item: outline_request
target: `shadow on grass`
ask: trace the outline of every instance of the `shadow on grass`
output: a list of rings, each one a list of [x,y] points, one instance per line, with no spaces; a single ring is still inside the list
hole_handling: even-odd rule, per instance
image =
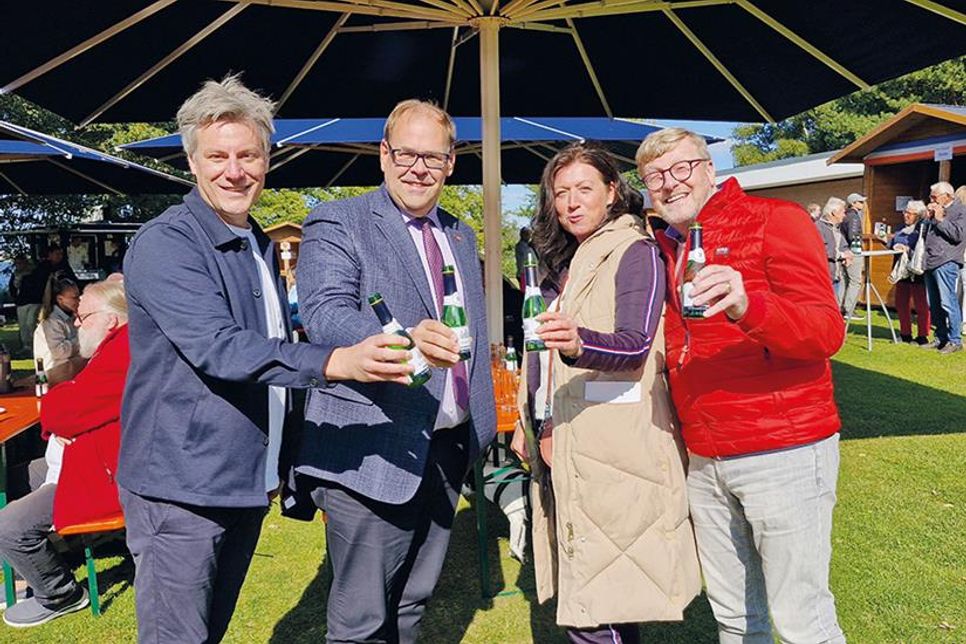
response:
[[[327,564],[327,556],[324,555],[314,578],[305,589],[297,604],[277,622],[269,640],[270,644],[310,643],[324,642],[327,630],[326,608],[332,577],[331,567]]]
[[[834,361],[832,365],[835,385],[835,395],[842,419],[842,438],[847,439],[889,436],[913,436],[962,433],[966,423],[966,398],[902,379]]]

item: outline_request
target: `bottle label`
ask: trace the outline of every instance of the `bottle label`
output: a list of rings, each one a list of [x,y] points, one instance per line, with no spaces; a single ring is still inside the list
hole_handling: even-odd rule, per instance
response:
[[[415,345],[409,349],[411,357],[409,361],[413,368],[413,372],[410,376],[410,379],[423,373],[429,371],[430,367],[420,350]]]
[[[457,290],[456,292],[444,296],[443,303],[443,307],[450,306],[463,307],[463,302],[460,294]]]
[[[686,283],[681,286],[682,304],[682,308],[693,308],[693,298],[692,294],[693,290],[693,285],[690,281]]]
[[[464,353],[472,351],[473,340],[470,334],[469,326],[461,326],[459,327],[451,327],[457,337],[460,353]]]
[[[525,318],[523,321],[524,341],[526,342],[539,341],[540,339],[537,333],[537,329],[542,324],[535,318]]]
[[[688,254],[688,263],[695,262],[703,264],[707,261],[706,260],[705,253],[703,248],[692,248]]]

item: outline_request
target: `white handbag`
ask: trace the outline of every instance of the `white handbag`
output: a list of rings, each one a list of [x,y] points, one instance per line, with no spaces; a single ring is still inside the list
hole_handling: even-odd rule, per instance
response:
[[[908,264],[908,271],[915,275],[922,275],[925,271],[925,239],[928,228],[927,226],[923,226],[910,260]]]

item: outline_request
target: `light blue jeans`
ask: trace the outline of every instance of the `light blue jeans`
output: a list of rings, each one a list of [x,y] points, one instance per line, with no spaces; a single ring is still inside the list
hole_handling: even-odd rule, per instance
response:
[[[958,345],[962,344],[962,327],[961,306],[957,296],[957,282],[959,278],[960,266],[951,261],[925,272],[925,282],[929,301],[932,324],[935,328],[935,337],[942,344],[949,342]]]
[[[718,460],[690,455],[688,493],[700,559],[708,597],[718,624],[720,644],[773,644],[769,612],[780,641],[790,644],[845,643],[845,638],[837,621],[834,598],[829,588],[832,519],[839,465],[839,434],[818,442],[787,449]]]

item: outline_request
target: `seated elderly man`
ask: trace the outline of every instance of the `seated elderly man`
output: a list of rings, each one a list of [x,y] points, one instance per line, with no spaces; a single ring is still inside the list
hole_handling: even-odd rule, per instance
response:
[[[48,471],[44,485],[0,511],[0,554],[33,588],[33,596],[6,609],[2,618],[7,625],[20,628],[36,626],[85,607],[89,604],[88,595],[47,539],[50,529],[114,516],[121,511],[114,475],[119,444],[121,399],[129,361],[126,300],[122,281],[110,280],[89,285],[82,296],[75,322],[79,330],[80,353],[91,361],[74,379],[53,387],[42,401],[41,426],[49,441],[46,456]]]

